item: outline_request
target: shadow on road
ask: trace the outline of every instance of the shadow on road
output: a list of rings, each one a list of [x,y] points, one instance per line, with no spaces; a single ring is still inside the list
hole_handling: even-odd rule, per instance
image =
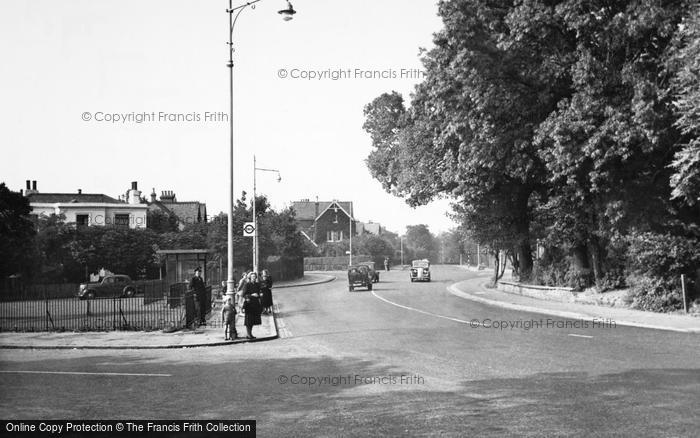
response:
[[[241,359],[236,349],[218,350],[215,354],[199,349],[170,352],[167,356],[119,357],[104,355],[85,355],[73,358],[24,362],[22,368],[37,370],[75,370],[103,372],[169,373],[172,377],[145,377],[73,376],[4,374],[0,378],[4,396],[0,406],[0,417],[32,419],[165,419],[257,419],[260,435],[321,435],[325,436],[388,435],[450,436],[481,435],[604,435],[691,436],[697,431],[696,410],[700,392],[700,374],[697,369],[653,369],[594,375],[575,372],[537,374],[523,377],[447,382],[428,376],[402,383],[401,376],[414,379],[410,369],[380,366],[376,362],[347,357],[303,357],[279,359]],[[5,370],[17,365],[4,361],[1,368]]]

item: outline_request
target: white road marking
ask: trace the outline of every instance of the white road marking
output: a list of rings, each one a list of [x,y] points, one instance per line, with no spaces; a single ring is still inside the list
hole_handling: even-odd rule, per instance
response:
[[[18,370],[12,371],[4,370],[0,370],[0,373],[7,374],[43,374],[66,375],[90,375],[113,376],[130,376],[153,377],[172,377],[172,374],[155,374],[133,373],[121,373],[99,372],[75,372],[53,371],[36,371]]]
[[[456,318],[446,316],[433,313],[407,306],[402,305],[391,301],[379,296],[372,290],[372,295],[381,300],[389,304],[405,309],[428,315],[439,318],[445,319],[464,324],[468,324],[472,327],[476,327],[482,324],[475,320],[467,321]]]
[[[593,336],[584,335],[574,334],[568,334],[568,336],[576,337],[587,338],[593,338]]]

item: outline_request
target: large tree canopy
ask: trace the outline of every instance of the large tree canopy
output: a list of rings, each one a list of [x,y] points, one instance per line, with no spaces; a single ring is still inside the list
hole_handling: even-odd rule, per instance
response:
[[[446,0],[438,2],[444,28],[434,36],[434,47],[423,54],[426,79],[416,87],[408,106],[397,92],[382,94],[365,107],[365,129],[370,135],[374,147],[367,160],[369,170],[388,192],[405,198],[409,205],[422,205],[439,196],[454,198],[454,215],[465,232],[476,241],[510,253],[522,280],[531,276],[533,240],[571,256],[574,269],[600,283],[605,276],[608,244],[635,230],[661,232],[670,229],[693,230],[693,204],[697,202],[700,185],[698,57],[699,53],[698,8],[686,1],[528,0],[495,1],[481,0]]]

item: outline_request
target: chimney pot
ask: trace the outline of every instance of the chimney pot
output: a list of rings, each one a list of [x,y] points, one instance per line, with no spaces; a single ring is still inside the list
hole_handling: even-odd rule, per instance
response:
[[[82,189],[78,189],[78,194],[82,194]]]
[[[34,180],[32,182],[32,190],[36,191],[37,189],[37,182],[38,181]]]
[[[26,190],[31,190],[31,182],[30,180],[26,180]]]
[[[137,181],[133,181],[131,184],[132,191],[133,190],[137,190]]]

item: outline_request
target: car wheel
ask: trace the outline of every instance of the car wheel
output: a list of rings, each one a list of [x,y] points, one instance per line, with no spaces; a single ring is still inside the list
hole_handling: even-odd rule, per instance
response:
[[[349,290],[350,292],[354,291],[354,287],[353,286],[349,286]]]
[[[373,287],[372,283],[369,283],[367,286],[368,291],[372,291]]]
[[[124,295],[128,298],[130,298],[134,296],[135,294],[135,290],[132,288],[127,288],[126,290],[125,288]]]
[[[88,291],[86,295],[87,297],[87,299],[95,299],[96,297],[96,295],[94,291]]]
[[[413,282],[416,280],[414,278],[410,278],[410,281]]]

